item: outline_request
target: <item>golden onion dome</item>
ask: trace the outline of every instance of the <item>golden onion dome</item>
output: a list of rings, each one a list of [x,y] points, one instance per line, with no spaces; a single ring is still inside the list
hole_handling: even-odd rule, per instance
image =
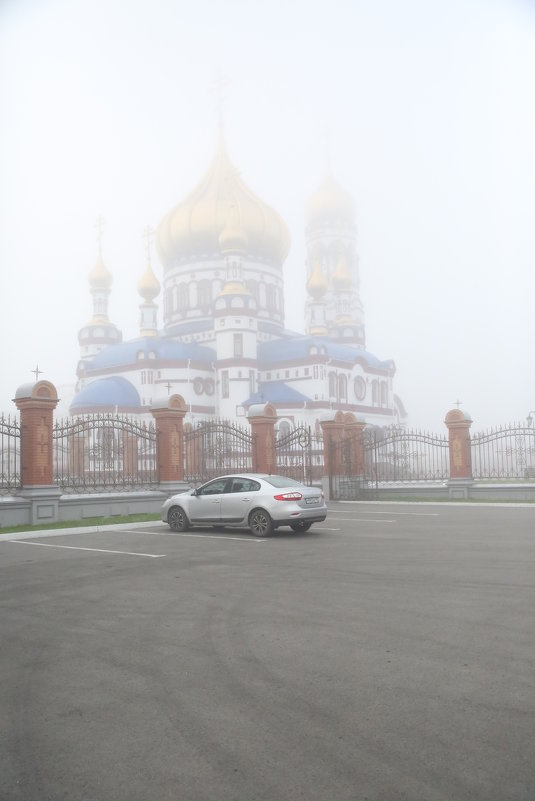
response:
[[[228,223],[230,210],[234,204],[239,210],[240,225],[246,237],[246,253],[267,262],[281,264],[288,254],[290,242],[287,226],[277,212],[261,200],[246,186],[227,154],[223,139],[220,137],[219,145],[211,165],[201,181],[185,200],[169,212],[162,220],[157,230],[156,240],[159,257],[166,268],[176,261],[188,257],[200,257],[206,255],[220,255],[220,236]]]
[[[253,297],[251,293],[247,289],[242,281],[237,280],[233,280],[227,282],[219,292],[217,297],[222,297],[230,295],[240,295],[249,296]]]
[[[229,216],[225,225],[219,236],[219,245],[221,253],[225,254],[238,253],[246,254],[248,239],[239,219],[239,210],[234,202],[229,209]]]
[[[137,285],[138,292],[146,302],[151,302],[160,293],[160,284],[152,269],[150,258],[148,258],[146,268],[144,273]]]
[[[322,184],[311,196],[307,204],[306,213],[307,223],[313,227],[335,222],[353,225],[355,218],[355,207],[352,198],[339,185],[329,173]]]
[[[336,291],[350,290],[352,283],[352,279],[347,267],[346,259],[344,253],[341,253],[338,259],[337,266],[332,278],[333,285]]]
[[[103,261],[101,252],[100,251],[96,262],[89,274],[89,283],[92,289],[100,289],[102,290],[109,289],[112,283],[112,275],[106,267]]]
[[[320,260],[316,258],[314,268],[307,284],[307,289],[309,293],[315,300],[319,300],[324,295],[328,288],[328,283],[322,271]]]

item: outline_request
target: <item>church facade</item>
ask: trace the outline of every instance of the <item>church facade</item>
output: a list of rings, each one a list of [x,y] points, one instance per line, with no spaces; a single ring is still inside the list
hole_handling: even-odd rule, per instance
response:
[[[148,252],[146,269],[137,286],[141,297],[139,338],[123,342],[120,330],[110,321],[107,309],[112,277],[104,263],[100,246],[98,259],[89,276],[94,316],[79,332],[80,357],[78,362],[76,392],[69,408],[72,415],[102,411],[146,415],[157,398],[178,392],[186,401],[189,422],[217,417],[235,420],[245,416],[250,405],[269,401],[277,410],[280,430],[299,422],[317,427],[321,418],[334,409],[349,411],[378,426],[403,423],[406,415],[393,386],[395,367],[393,360],[380,360],[366,350],[364,312],[360,296],[354,203],[330,174],[310,199],[306,211],[306,274],[305,335],[285,329],[283,265],[290,247],[290,235],[282,218],[247,187],[230,159],[221,135],[212,164],[196,188],[161,220],[156,233],[157,253],[163,268],[163,287],[155,276]],[[158,296],[162,298],[163,325],[158,326]]]

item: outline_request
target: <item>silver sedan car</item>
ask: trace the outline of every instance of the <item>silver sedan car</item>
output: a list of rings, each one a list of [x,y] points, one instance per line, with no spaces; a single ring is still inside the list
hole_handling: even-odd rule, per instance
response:
[[[211,526],[218,530],[228,527],[248,527],[257,537],[265,537],[281,526],[290,526],[296,533],[308,530],[313,523],[324,521],[328,515],[323,492],[320,488],[306,486],[286,476],[262,474],[238,474],[218,477],[193,490],[175,495],[168,499],[162,507],[162,520],[168,523],[172,531],[184,531],[194,525]]]

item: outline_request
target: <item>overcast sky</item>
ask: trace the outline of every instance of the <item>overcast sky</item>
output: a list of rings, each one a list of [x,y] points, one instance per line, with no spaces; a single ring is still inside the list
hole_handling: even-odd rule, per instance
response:
[[[304,209],[308,198],[325,176],[327,144],[335,177],[356,201],[361,278],[368,351],[396,363],[395,389],[406,407],[410,426],[442,432],[444,415],[459,399],[474,419],[473,431],[524,418],[535,405],[534,348],[535,226],[535,3],[524,0],[312,0],[291,2],[123,0],[1,0],[0,7],[0,257],[2,282],[0,411],[12,412],[15,388],[31,380],[36,363],[57,387],[74,383],[78,354],[77,331],[93,316],[87,276],[97,257],[95,219],[104,216],[103,256],[114,278],[108,314],[127,340],[138,335],[139,302],[136,285],[145,268],[144,227],[156,225],[196,185],[212,159],[217,137],[217,104],[213,86],[219,74],[229,80],[223,104],[228,153],[248,185],[283,216],[291,230],[292,246],[285,266],[287,327],[304,331],[305,273]],[[154,253],[153,266],[161,281],[161,268]]]

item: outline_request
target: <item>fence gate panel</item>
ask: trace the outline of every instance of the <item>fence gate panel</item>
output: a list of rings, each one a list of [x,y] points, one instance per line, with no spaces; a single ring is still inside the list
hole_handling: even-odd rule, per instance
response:
[[[156,446],[156,431],[153,423],[138,423],[132,418],[115,416],[111,414],[96,414],[57,422],[53,430],[54,482],[66,492],[110,491],[158,485]]]
[[[18,420],[9,416],[6,417],[2,415],[0,418],[0,495],[8,494],[16,492],[21,486],[20,451],[21,447],[21,428]]]
[[[278,437],[275,442],[277,472],[307,485],[315,483],[321,483],[324,462],[323,449],[323,437],[313,434],[309,426],[299,425],[288,433]]]
[[[514,424],[493,429],[488,432],[472,435],[471,444],[472,474],[475,479],[507,479],[530,480],[535,479],[535,429],[528,426]]]
[[[250,431],[227,421],[216,420],[201,422],[194,427],[186,424],[184,428],[185,480],[194,483],[202,483],[220,475],[236,472],[242,473],[253,471],[253,456],[254,438]]]

